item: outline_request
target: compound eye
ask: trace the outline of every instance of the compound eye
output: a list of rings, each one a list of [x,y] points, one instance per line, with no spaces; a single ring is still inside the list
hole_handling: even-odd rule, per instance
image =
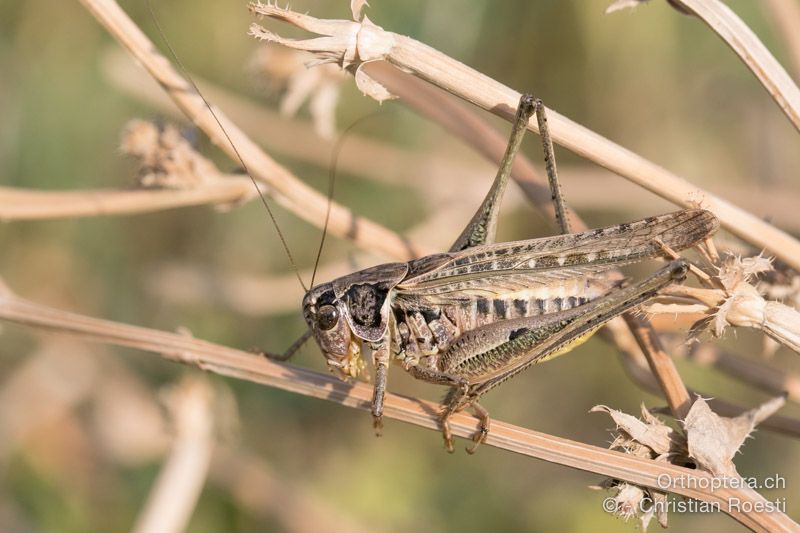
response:
[[[339,318],[339,314],[337,308],[333,305],[326,304],[321,306],[318,311],[317,318],[317,324],[321,330],[329,330],[336,326]]]

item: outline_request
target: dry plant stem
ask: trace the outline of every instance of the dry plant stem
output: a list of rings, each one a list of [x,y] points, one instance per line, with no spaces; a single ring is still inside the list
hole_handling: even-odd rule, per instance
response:
[[[495,165],[501,160],[507,143],[507,135],[501,134],[475,113],[457,102],[455,98],[419,79],[402,73],[387,64],[378,62],[368,67],[380,71],[384,81],[405,103],[461,138]],[[297,120],[289,120],[233,95],[203,80],[204,91],[214,101],[223,103],[240,125],[257,117],[258,131],[253,135],[263,135],[264,131],[281,131],[285,135],[265,137],[262,142],[276,151],[303,160],[309,160],[325,168],[330,165],[330,155],[334,146],[331,141],[316,139],[312,146],[299,142],[316,136],[311,126],[299,125]],[[430,165],[433,161],[440,168],[464,166],[459,162],[432,160],[429,154],[424,157],[350,133],[338,159],[338,167],[345,171],[371,177],[400,173],[400,178],[391,181],[406,183],[414,176],[404,173],[404,169],[426,170],[430,173]],[[528,158],[519,153],[514,164],[513,175],[530,201],[544,213],[546,221],[554,220],[554,215],[549,190]],[[154,94],[143,82],[138,70],[132,72],[119,62],[120,58],[108,54],[106,66],[109,76],[119,88],[164,109],[164,101],[161,94]],[[448,174],[459,173],[448,168]],[[370,158],[364,158],[364,153],[370,153]]]
[[[761,82],[795,127],[800,131],[800,91],[786,71],[745,23],[727,6],[718,0],[672,0],[674,4],[697,16],[722,38]]]
[[[751,285],[742,284],[730,290],[716,289],[701,289],[683,286],[669,286],[662,293],[677,296],[687,296],[696,300],[707,306],[710,314],[715,312],[719,305],[721,310],[730,303],[731,305],[724,315],[725,325],[751,328],[760,330],[772,339],[800,354],[800,312],[795,308],[773,300],[764,300]],[[720,335],[723,329],[718,329],[715,334]]]
[[[238,176],[230,176],[215,183],[199,185],[193,189],[175,190],[160,189],[156,190],[113,190],[45,191],[0,187],[0,220],[24,220],[135,214],[151,212],[180,207],[211,204],[224,205],[236,204],[253,197],[255,192],[252,183],[249,179]]]
[[[698,203],[716,214],[725,228],[756,246],[767,250],[795,268],[800,270],[800,243],[788,234],[763,221],[744,210],[694,185],[672,173],[548,108],[547,113],[553,141],[575,153],[627,178],[681,207],[694,207]],[[266,5],[253,7],[256,13],[281,19],[300,27],[315,27],[322,30],[341,31],[339,37],[353,36],[348,45],[356,47],[361,61],[385,60],[402,70],[411,73],[509,121],[513,118],[521,94],[426,45],[407,37],[386,31],[376,25],[366,26],[356,22],[323,20]],[[312,39],[307,41],[281,41],[285,44],[334,56],[341,56],[345,51],[332,47],[326,48],[334,39]],[[274,34],[268,34],[257,26],[250,29],[256,36],[275,41]],[[528,128],[537,132],[536,120],[531,120]]]
[[[179,75],[168,60],[156,52],[157,48],[150,41],[113,0],[81,0],[81,2],[97,19],[136,59],[158,82],[187,116],[222,150],[238,164],[237,151],[254,178],[268,186],[268,194],[284,207],[311,224],[319,226],[323,223],[328,205],[327,198],[298,179],[268,156],[216,107],[215,114],[224,128],[221,128],[201,97],[183,77]],[[429,250],[421,250],[394,233],[356,214],[334,201],[331,206],[329,230],[334,235],[350,238],[360,246],[395,257],[406,259],[427,254]]]
[[[634,336],[638,344],[645,356],[652,372],[656,377],[662,390],[669,404],[670,409],[676,419],[684,419],[688,413],[692,403],[688,390],[681,379],[671,357],[665,353],[657,334],[649,321],[640,316],[627,312],[623,317]]]
[[[790,58],[795,76],[800,75],[800,34],[797,30],[800,26],[800,5],[794,0],[763,0],[762,5],[764,10],[770,18],[780,34],[784,42]]]
[[[212,392],[210,384],[204,379],[195,378],[180,384],[174,394],[172,409],[175,421],[176,436],[170,453],[157,478],[134,528],[134,533],[179,533],[185,530],[205,482],[213,451],[213,437]]]
[[[168,359],[192,365],[222,375],[254,382],[368,411],[372,396],[372,386],[365,383],[346,384],[334,377],[309,370],[275,363],[253,354],[185,336],[93,318],[66,312],[30,302],[9,293],[0,294],[0,319],[18,324],[67,334],[83,339],[154,352]],[[800,527],[783,513],[764,514],[743,513],[727,504],[731,498],[762,505],[765,500],[756,491],[724,487],[714,492],[695,487],[711,487],[710,474],[644,459],[528,430],[494,420],[486,444],[524,455],[644,486],[659,488],[665,475],[676,479],[674,493],[709,502],[718,502],[722,510],[744,525],[756,531],[800,531]],[[438,431],[439,404],[387,393],[384,416]],[[478,420],[464,413],[458,413],[451,418],[453,434],[463,437],[470,437],[478,426]]]

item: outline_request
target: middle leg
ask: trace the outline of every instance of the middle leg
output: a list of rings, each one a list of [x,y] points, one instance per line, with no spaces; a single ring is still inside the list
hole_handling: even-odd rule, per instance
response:
[[[375,378],[371,411],[373,418],[373,426],[376,436],[381,436],[383,425],[382,419],[389,363],[390,359],[390,341],[387,337],[373,347],[373,362],[375,370]]]
[[[535,100],[533,96],[526,94],[521,97],[517,110],[516,116],[509,142],[493,183],[482,203],[459,237],[448,251],[453,252],[461,251],[471,247],[494,243],[496,234],[497,221],[501,200],[506,189],[515,157],[519,150],[530,118],[534,111]]]
[[[572,233],[566,206],[557,172],[556,164],[553,145],[549,130],[545,108],[541,100],[537,98],[534,103],[534,108],[536,113],[538,126],[543,148],[545,165],[550,190],[555,212],[556,221],[562,234],[568,234]]]

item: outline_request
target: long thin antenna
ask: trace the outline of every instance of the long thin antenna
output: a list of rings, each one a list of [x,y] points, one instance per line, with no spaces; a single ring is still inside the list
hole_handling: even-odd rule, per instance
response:
[[[166,36],[157,18],[150,0],[145,0],[148,10],[162,41],[182,73],[199,97],[201,98],[230,145],[243,169],[252,182],[263,204],[267,211],[297,278],[304,291],[309,291],[300,275],[299,270],[285,238],[279,227],[275,216],[257,182],[250,172],[244,160],[212,106],[201,92],[191,76],[177,55]],[[330,201],[326,218],[326,228],[330,211]]]
[[[380,111],[375,111],[358,119],[349,125],[339,136],[333,148],[331,156],[329,176],[326,214],[321,239],[317,252],[313,268],[310,287],[313,288],[321,256],[326,238],[334,192],[335,179],[339,156],[343,145],[349,133],[357,126],[366,120],[370,119],[380,114]]]

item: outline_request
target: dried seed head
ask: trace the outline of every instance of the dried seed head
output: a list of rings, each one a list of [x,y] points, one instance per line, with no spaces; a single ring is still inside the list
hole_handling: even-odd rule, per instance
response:
[[[646,531],[653,517],[657,517],[659,523],[663,528],[667,528],[668,520],[665,503],[667,498],[667,494],[624,482],[619,483],[614,482],[601,487],[616,491],[616,493],[610,500],[613,504],[604,504],[605,509],[626,521],[634,517],[638,519],[643,531]]]
[[[624,483],[619,486],[615,499],[617,506],[616,514],[622,519],[627,520],[635,516],[641,507],[642,501],[645,497],[644,489],[635,485]]]
[[[719,269],[718,278],[727,295],[708,320],[704,321],[702,325],[713,325],[713,333],[720,337],[727,325],[760,329],[775,340],[799,353],[800,353],[800,313],[795,309],[778,302],[766,300],[752,283],[755,277],[772,270],[771,259],[760,256],[745,258],[734,256],[727,258]]]
[[[282,37],[256,24],[251,25],[250,34],[260,40],[277,43],[292,49],[309,52],[317,58],[309,64],[335,63],[354,74],[357,86],[365,94],[381,102],[395,97],[382,85],[362,71],[362,66],[369,62],[386,59],[395,45],[395,40],[400,37],[374,24],[365,15],[357,21],[339,20],[324,20],[301,14],[271,4],[251,3],[250,10],[255,14],[286,22],[319,36],[308,39],[290,39]],[[356,0],[352,3],[354,17],[360,16],[363,3]]]
[[[131,120],[124,129],[119,147],[123,153],[134,156],[140,160],[140,168],[138,180],[140,186],[150,188],[187,189],[219,179],[221,175],[215,165],[195,151],[189,142],[183,137],[175,126],[168,124],[161,128],[150,122],[139,120]]]

